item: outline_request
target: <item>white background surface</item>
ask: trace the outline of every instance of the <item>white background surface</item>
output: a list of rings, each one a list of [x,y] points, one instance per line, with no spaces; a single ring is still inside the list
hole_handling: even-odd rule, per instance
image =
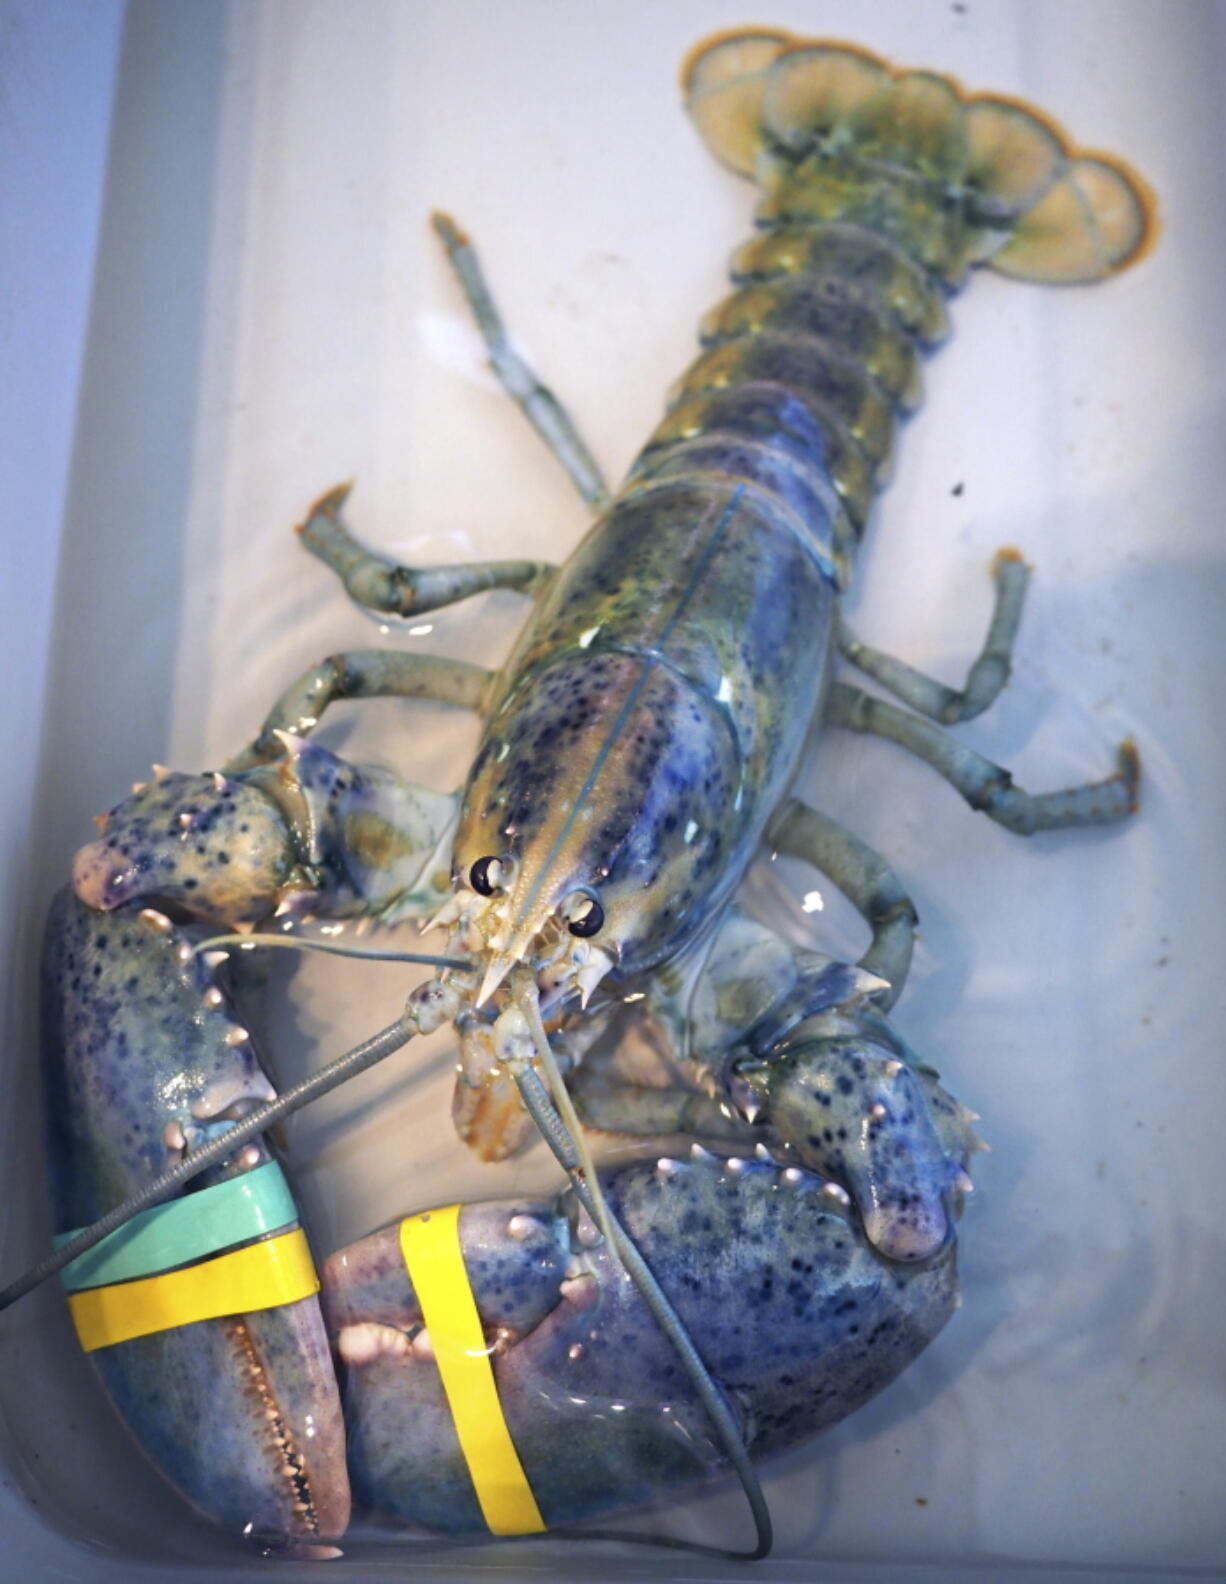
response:
[[[928,395],[876,520],[851,611],[864,637],[954,680],[987,620],[990,553],[1013,542],[1038,566],[1013,686],[965,737],[1036,790],[1104,774],[1121,735],[1137,737],[1146,773],[1143,814],[1125,830],[1016,840],[970,812],[928,771],[887,746],[831,736],[807,788],[891,858],[919,904],[924,939],[897,1023],[982,1117],[991,1145],[961,1237],[966,1307],[921,1362],[865,1413],[769,1471],[780,1553],[758,1576],[783,1579],[1006,1574],[1022,1567],[1216,1575],[1226,1566],[1220,1004],[1222,909],[1223,414],[1221,8],[1208,3],[789,3],[560,4],[133,4],[121,41],[116,5],[4,6],[4,178],[22,222],[0,242],[5,500],[5,741],[5,1093],[0,1230],[6,1277],[40,1251],[46,1231],[33,1107],[33,973],[41,908],[91,824],[155,758],[187,768],[215,763],[249,732],[283,682],[312,659],[375,636],[287,530],[321,488],[356,475],[352,519],[372,544],[412,560],[564,553],[584,527],[584,510],[493,383],[425,221],[442,204],[473,232],[518,342],[571,407],[612,478],[624,470],[690,353],[697,316],[722,294],[725,255],[748,231],[751,190],[711,162],[677,106],[676,65],[704,33],[748,20],[855,39],[893,58],[1034,99],[1087,144],[1127,155],[1159,191],[1165,232],[1153,259],[1105,287],[1059,293],[981,277],[955,306],[955,343],[929,366]],[[47,1291],[0,1319],[0,1574],[83,1579],[265,1571],[185,1516],[122,1438],[73,1345],[58,1295]],[[458,1193],[492,1195],[542,1172],[534,1161],[493,1179],[465,1159],[446,1127],[449,1054],[442,1047],[372,1075],[292,1126],[289,1151],[321,1254],[396,1212]],[[394,1015],[404,988],[394,969],[300,970],[277,1071],[283,1085]],[[358,1556],[330,1570],[441,1576],[747,1577],[740,1568],[663,1556],[537,1548],[402,1561]],[[330,738],[442,787],[459,779],[476,727],[440,710],[379,706],[338,718]],[[422,648],[495,663],[520,619],[513,597],[489,596],[433,618]],[[739,1499],[726,1490],[682,1519],[687,1533],[737,1537]]]

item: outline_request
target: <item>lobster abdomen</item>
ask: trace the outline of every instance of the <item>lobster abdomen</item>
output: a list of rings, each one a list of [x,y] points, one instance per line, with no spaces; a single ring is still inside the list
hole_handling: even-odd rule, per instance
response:
[[[704,353],[678,383],[669,415],[635,466],[640,476],[657,475],[677,449],[721,437],[755,440],[833,485],[837,501],[830,549],[843,585],[875,491],[887,478],[895,421],[919,401],[918,353],[946,334],[945,300],[975,263],[1036,282],[1092,282],[1135,262],[1153,238],[1153,209],[1140,179],[1120,161],[1078,152],[1047,117],[1012,100],[965,93],[954,80],[931,72],[902,70],[857,47],[763,30],[714,37],[696,48],[682,71],[687,104],[705,140],[722,161],[761,186],[756,237],[735,252],[730,273],[739,290],[703,320]]]

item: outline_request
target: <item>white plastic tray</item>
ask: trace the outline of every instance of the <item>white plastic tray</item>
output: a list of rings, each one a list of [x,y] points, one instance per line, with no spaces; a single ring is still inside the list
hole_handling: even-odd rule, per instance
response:
[[[354,475],[353,519],[370,541],[410,559],[565,552],[585,523],[568,485],[493,384],[425,219],[445,205],[473,232],[518,341],[574,411],[612,477],[625,467],[691,352],[695,320],[723,291],[723,259],[748,228],[751,191],[711,162],[677,106],[676,64],[700,36],[748,20],[858,40],[893,58],[1034,99],[1086,143],[1126,154],[1158,189],[1166,230],[1153,258],[1105,287],[1057,292],[979,278],[955,308],[956,342],[931,365],[926,409],[908,431],[866,555],[852,612],[865,637],[953,679],[975,647],[987,615],[991,552],[1014,542],[1038,567],[1013,686],[966,738],[1037,789],[1102,774],[1125,733],[1142,745],[1144,812],[1125,830],[1017,841],[971,813],[930,773],[887,746],[832,738],[807,788],[894,860],[920,906],[924,940],[898,1023],[976,1110],[991,1145],[962,1234],[965,1309],[917,1366],[852,1422],[768,1470],[780,1549],[756,1575],[775,1580],[1219,1575],[1226,1565],[1223,1279],[1222,845],[1223,411],[1221,8],[1212,4],[782,1],[747,16],[739,3],[309,3],[113,6],[8,0],[6,162],[20,217],[0,255],[10,388],[5,391],[6,497],[15,506],[0,587],[10,656],[5,738],[4,1108],[0,1112],[0,1257],[7,1276],[42,1250],[47,1230],[37,1146],[33,979],[41,910],[91,823],[154,758],[193,768],[222,758],[300,666],[372,633],[287,531],[316,492]],[[144,1466],[101,1400],[50,1289],[0,1319],[0,1577],[99,1579],[294,1576],[210,1534]],[[544,1171],[539,1160],[486,1176],[446,1133],[448,1054],[442,1047],[369,1077],[292,1126],[289,1150],[322,1252],[400,1210],[459,1193],[494,1194]],[[329,1576],[746,1578],[742,1568],[663,1554],[539,1545],[408,1557],[356,1549]],[[404,989],[394,970],[352,969],[338,1008],[335,971],[302,968],[279,1068],[284,1082],[388,1018]],[[459,716],[377,707],[338,725],[336,738],[441,787],[457,780],[475,730]],[[495,595],[435,617],[421,647],[496,662],[520,619],[515,600]],[[743,1531],[738,1497],[727,1489],[681,1514],[683,1532],[732,1541]]]

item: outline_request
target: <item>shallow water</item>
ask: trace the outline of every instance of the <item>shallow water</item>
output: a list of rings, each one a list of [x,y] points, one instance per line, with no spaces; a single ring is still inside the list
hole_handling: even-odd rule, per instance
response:
[[[1226,582],[1218,523],[1223,391],[1217,260],[1223,236],[1213,69],[1222,12],[1197,5],[831,4],[778,4],[760,21],[858,39],[895,59],[1034,98],[1087,144],[1125,153],[1159,190],[1166,230],[1153,259],[1104,287],[1056,292],[979,278],[954,308],[955,343],[929,366],[926,408],[903,435],[897,474],[872,529],[851,614],[863,637],[953,681],[976,646],[988,613],[991,553],[1015,543],[1037,567],[1012,686],[965,738],[1037,790],[1105,774],[1122,735],[1138,739],[1145,772],[1143,812],[1127,829],[1017,840],[970,812],[928,771],[885,745],[828,736],[804,788],[886,854],[913,890],[924,934],[897,1024],[976,1111],[992,1147],[962,1229],[963,1311],[924,1358],[863,1414],[769,1470],[780,1544],[769,1578],[941,1568],[1220,1569],[1223,1390],[1219,1009],[1222,741],[1216,728]],[[747,19],[734,4],[485,7],[466,5],[132,7],[123,44],[67,483],[38,766],[14,793],[12,878],[30,913],[13,937],[0,1219],[6,1273],[37,1253],[46,1231],[32,1109],[34,919],[91,824],[155,758],[183,767],[216,763],[244,738],[285,679],[324,654],[378,637],[287,531],[319,490],[355,475],[352,522],[374,545],[410,560],[566,553],[586,521],[565,480],[494,385],[424,217],[442,203],[473,232],[517,340],[578,418],[611,478],[627,464],[690,352],[697,315],[722,294],[724,256],[748,231],[751,191],[711,163],[676,105],[675,65],[701,35]],[[73,1577],[247,1569],[147,1471],[97,1395],[54,1291],[1,1318],[0,1511],[20,1553]],[[441,1042],[364,1079],[293,1122],[286,1144],[319,1254],[416,1205],[514,1191],[550,1176],[539,1154],[497,1172],[469,1161],[445,1129],[451,1054]],[[394,1016],[405,987],[396,969],[304,963],[281,1005],[280,1086]],[[325,739],[444,788],[460,777],[476,725],[440,709],[379,704],[338,714]],[[429,617],[395,641],[496,664],[521,619],[516,599],[496,594]],[[484,1568],[573,1576],[574,1552],[537,1546],[394,1563],[424,1579]],[[679,1532],[734,1543],[744,1519],[730,1487],[669,1517]],[[599,1576],[725,1577],[718,1564],[609,1553],[583,1562]],[[844,912],[777,902],[789,925],[838,950],[860,943]],[[332,1576],[394,1567],[358,1549]],[[796,869],[784,881],[798,898],[813,882]]]

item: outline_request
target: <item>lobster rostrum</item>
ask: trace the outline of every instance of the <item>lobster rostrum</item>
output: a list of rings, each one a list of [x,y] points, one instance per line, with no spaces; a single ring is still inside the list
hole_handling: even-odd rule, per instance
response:
[[[788,791],[818,722],[885,737],[925,759],[975,807],[1019,833],[1119,819],[1135,807],[1137,757],[1125,743],[1115,773],[1090,786],[1034,796],[942,730],[985,709],[1005,683],[1029,570],[1013,550],[1000,553],[990,633],[962,691],[949,689],[855,639],[837,612],[901,417],[919,402],[918,357],[946,332],[945,302],[975,264],[1033,281],[1098,281],[1139,257],[1153,230],[1142,186],[1118,161],[1077,152],[1045,116],[845,46],[754,29],[708,40],[685,66],[686,103],[714,152],[761,187],[757,235],[733,256],[734,293],[702,321],[703,350],[612,499],[563,410],[510,349],[467,240],[444,215],[435,218],[504,381],[598,511],[594,527],[561,569],[523,560],[418,570],[362,549],[344,524],[345,489],[321,498],[299,532],[359,602],[382,615],[413,616],[494,586],[522,590],[535,609],[503,670],[373,649],[332,656],[289,685],[254,740],[216,773],[156,773],[106,816],[50,916],[44,978],[48,1136],[56,1215],[66,1238],[142,1192],[160,1200],[66,1266],[74,1322],[119,1410],[160,1469],[205,1514],[262,1540],[326,1549],[357,1511],[410,1532],[531,1534],[655,1500],[733,1463],[789,1445],[842,1418],[898,1374],[942,1327],[956,1303],[954,1225],[969,1185],[973,1120],[887,1020],[909,968],[916,913],[884,859]],[[256,1051],[261,957],[232,934],[299,920],[427,921],[450,932],[435,976],[412,993],[399,1027],[354,1054],[366,1062],[447,1021],[459,1031],[456,1127],[484,1159],[499,1159],[545,1128],[569,1178],[557,1196],[422,1211],[331,1255],[317,1278],[290,1190],[262,1135],[279,1108]],[[331,702],[380,696],[426,697],[479,711],[485,728],[465,789],[455,796],[423,790],[380,767],[347,763],[310,736]],[[762,845],[809,861],[861,909],[873,941],[855,965],[800,948],[735,906],[737,890]],[[643,1156],[596,1173],[575,1117],[593,1131],[642,1138]],[[657,1066],[648,1081],[624,1057],[627,1019],[649,1032]],[[831,675],[840,658],[874,679],[899,705]]]

